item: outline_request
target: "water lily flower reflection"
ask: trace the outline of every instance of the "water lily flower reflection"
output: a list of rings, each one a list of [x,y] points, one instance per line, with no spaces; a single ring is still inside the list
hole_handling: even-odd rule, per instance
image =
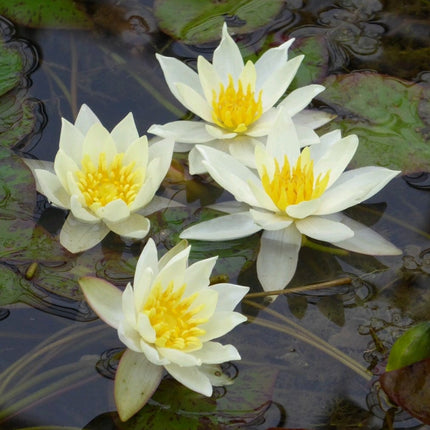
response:
[[[136,413],[146,402],[158,386],[163,374],[163,367],[172,376],[190,389],[207,396],[212,395],[212,382],[217,382],[214,375],[214,368],[219,371],[218,364],[232,360],[240,360],[240,355],[234,346],[221,344],[213,340],[225,334],[247,319],[233,310],[249,289],[241,286],[224,283],[209,286],[209,278],[217,257],[200,261],[188,266],[189,247],[183,240],[158,260],[156,247],[153,240],[149,239],[137,263],[133,286],[129,283],[123,292],[105,280],[89,277],[82,278],[79,282],[88,302],[101,319],[117,330],[119,338],[128,348],[120,360],[115,380],[115,399],[120,417],[125,420]]]
[[[176,144],[175,151],[191,151],[189,157],[191,174],[203,172],[199,153],[192,148],[197,143],[206,143],[228,152],[243,162],[248,163],[253,160],[254,146],[258,143],[257,139],[267,135],[277,114],[275,105],[284,94],[294,77],[303,59],[303,54],[287,61],[288,50],[294,39],[288,40],[280,46],[267,51],[254,63],[250,60],[244,64],[239,48],[229,34],[224,23],[221,42],[214,52],[212,65],[202,55],[197,58],[197,73],[177,59],[156,54],[167,83],[174,96],[188,109],[204,121],[176,121],[161,125],[152,125],[147,131],[162,137],[174,137]],[[317,94],[325,88],[320,85],[308,85],[291,92],[278,106],[283,106],[285,113],[294,119],[302,145],[308,145],[319,141],[314,129],[329,121],[333,117],[326,113],[313,110],[303,110]]]
[[[141,239],[147,235],[151,222],[144,216],[169,205],[169,200],[154,196],[171,163],[174,142],[171,138],[149,145],[146,136],[139,137],[131,112],[109,133],[89,107],[83,104],[74,125],[63,118],[59,146],[54,163],[25,160],[35,175],[38,191],[45,195],[53,205],[71,211],[62,228],[60,235],[60,243],[71,252],[79,252],[90,248],[102,240],[110,231],[130,238]]]
[[[181,234],[181,238],[215,241],[245,237],[263,229],[257,263],[257,275],[265,291],[284,289],[295,273],[303,235],[319,240],[329,242],[344,249],[371,255],[399,255],[400,250],[372,230],[341,213],[345,209],[368,199],[384,187],[399,172],[380,167],[365,167],[343,172],[356,151],[358,144],[358,136],[352,135],[342,138],[338,130],[321,136],[321,143],[300,150],[299,144],[293,133],[285,133],[285,130],[291,130],[293,125],[280,115],[272,132],[268,137],[266,148],[256,147],[255,154],[257,172],[248,168],[226,153],[201,145],[197,146],[203,158],[203,162],[213,179],[233,195],[239,204],[219,204],[218,209],[231,214],[191,226]]]

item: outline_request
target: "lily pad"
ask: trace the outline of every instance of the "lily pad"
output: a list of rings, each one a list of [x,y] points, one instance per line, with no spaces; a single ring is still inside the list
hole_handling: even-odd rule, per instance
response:
[[[321,83],[326,86],[326,90],[316,97],[334,109],[339,117],[327,125],[325,131],[340,128],[344,134],[357,134],[360,139],[360,144],[352,162],[352,166],[378,165],[407,172],[418,171],[428,171],[430,167],[430,147],[428,143],[430,128],[430,89],[426,86],[374,73],[361,72],[347,75],[330,76]]]
[[[92,23],[82,6],[78,2],[71,0],[21,0],[12,2],[9,0],[0,0],[0,14],[6,17],[15,23],[26,26],[36,28],[67,29],[87,29],[92,27]]]
[[[397,339],[392,348],[389,357],[386,368],[387,371],[396,370],[427,358],[430,358],[430,322],[423,322],[410,329]]]
[[[154,0],[154,13],[161,30],[176,39],[188,44],[201,44],[219,39],[222,25],[225,21],[231,30],[238,34],[248,33],[256,30],[269,23],[280,11],[284,3],[284,0],[273,0],[269,2],[265,0],[222,0],[183,0],[179,1],[171,0]]]
[[[289,55],[289,59],[299,55],[304,55],[304,58],[298,72],[290,85],[290,90],[314,83],[318,83],[327,76],[329,61],[329,55],[327,43],[327,39],[322,36],[316,36],[312,37],[309,37],[297,39],[293,46]]]
[[[430,411],[429,407],[430,401],[430,358],[423,360],[406,367],[384,373],[380,378],[381,386],[392,402],[400,406],[407,411],[413,416],[425,423],[430,425]]]

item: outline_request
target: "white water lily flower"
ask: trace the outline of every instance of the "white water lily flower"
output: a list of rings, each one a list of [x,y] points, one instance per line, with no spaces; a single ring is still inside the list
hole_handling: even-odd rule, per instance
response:
[[[225,283],[209,286],[209,278],[217,257],[203,260],[188,266],[189,247],[184,240],[158,260],[156,246],[153,240],[149,239],[137,263],[133,284],[128,284],[123,292],[103,279],[88,277],[82,278],[79,282],[88,302],[101,319],[117,330],[119,338],[128,348],[121,358],[115,380],[115,399],[120,417],[125,420],[136,413],[148,400],[161,380],[164,368],[173,377],[192,390],[207,396],[212,395],[212,383],[222,384],[226,382],[225,377],[214,378],[214,370],[220,372],[219,364],[228,361],[241,359],[235,346],[222,344],[213,340],[227,333],[240,323],[246,321],[246,317],[233,310],[250,288]]]
[[[25,160],[34,174],[38,191],[46,196],[53,205],[71,211],[64,224],[60,234],[60,243],[70,251],[75,253],[91,248],[102,240],[110,230],[125,237],[140,239],[146,236],[150,227],[150,221],[144,216],[169,205],[169,200],[154,196],[167,172],[171,162],[174,143],[173,139],[165,139],[149,146],[146,136],[139,137],[131,112],[109,133],[88,106],[82,105],[74,125],[63,118],[58,152],[54,163]]]
[[[298,56],[288,61],[288,50],[294,39],[289,40],[278,47],[269,49],[254,63],[250,61],[244,64],[239,48],[228,33],[226,24],[223,25],[221,42],[214,52],[212,64],[200,55],[197,60],[197,73],[177,59],[156,54],[170,90],[180,103],[204,121],[177,121],[161,125],[152,125],[147,131],[162,137],[173,137],[176,142],[175,151],[188,151],[197,143],[204,143],[229,152],[246,164],[253,160],[254,146],[259,143],[258,139],[267,135],[272,126],[277,113],[274,106],[285,93],[302,61],[303,56]],[[302,111],[324,87],[320,85],[308,85],[291,92],[278,106],[283,106],[285,114],[293,118],[302,145],[308,145],[319,141],[314,129],[329,121],[334,116],[318,111]],[[203,173],[200,154],[193,149],[190,154],[190,174]]]
[[[241,205],[221,205],[217,208],[231,213],[190,227],[181,234],[182,238],[217,241],[245,237],[263,229],[257,263],[257,275],[265,291],[283,289],[292,278],[295,272],[303,235],[319,240],[328,242],[345,249],[371,255],[397,255],[401,251],[369,228],[345,216],[340,212],[367,199],[384,187],[399,172],[380,167],[365,167],[343,172],[358,148],[358,138],[354,134],[343,138],[338,130],[320,137],[322,143],[301,149],[295,134],[289,132],[295,126],[284,116],[280,115],[268,140],[266,148],[256,147],[255,155],[257,173],[246,167],[228,154],[209,147],[197,146],[203,158],[203,162],[213,179],[233,195]]]

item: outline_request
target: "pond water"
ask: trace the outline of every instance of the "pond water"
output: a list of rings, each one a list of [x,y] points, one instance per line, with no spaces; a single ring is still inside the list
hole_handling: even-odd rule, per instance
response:
[[[179,7],[182,1],[52,1],[51,8],[28,16],[26,2],[15,8],[0,0],[2,55],[9,66],[0,71],[0,172],[3,192],[0,208],[0,351],[0,429],[84,429],[88,430],[284,428],[323,429],[395,429],[430,428],[389,402],[378,384],[392,344],[405,330],[418,322],[430,320],[428,283],[430,270],[430,176],[423,172],[430,171],[429,129],[430,125],[430,4],[426,1],[397,2],[385,0],[201,2],[195,17],[187,24],[187,9]],[[291,55],[307,55],[291,87],[320,83],[328,88],[313,100],[313,107],[338,115],[317,133],[340,128],[344,134],[356,133],[361,145],[351,166],[380,165],[400,170],[404,173],[365,203],[347,210],[348,215],[377,231],[404,251],[402,256],[378,257],[360,255],[315,242],[302,248],[296,273],[288,288],[347,278],[344,284],[283,295],[272,303],[263,298],[248,298],[240,308],[250,319],[225,336],[222,342],[235,344],[243,360],[226,365],[224,371],[236,379],[232,385],[216,389],[210,400],[185,388],[166,376],[152,399],[135,418],[123,424],[116,415],[113,397],[113,375],[123,346],[113,329],[100,322],[85,302],[76,281],[82,276],[96,275],[122,287],[132,280],[136,262],[145,242],[125,239],[111,233],[97,247],[73,256],[61,247],[57,237],[67,213],[51,206],[44,197],[36,194],[31,175],[19,157],[53,161],[57,151],[62,116],[72,122],[83,102],[90,106],[109,130],[131,110],[141,135],[153,124],[193,118],[171,95],[154,55],[158,52],[178,58],[194,67],[199,54],[211,60],[221,25],[216,7],[226,2],[223,18],[239,34],[235,36],[245,58],[255,59],[264,51],[295,36]],[[214,216],[203,206],[229,198],[208,176],[189,176],[184,155],[177,155],[160,192],[185,205],[151,215],[151,234],[162,253],[176,244],[185,225]],[[214,274],[251,288],[252,293],[262,291],[255,269],[259,233],[248,238],[223,242],[192,242],[192,260],[220,255]],[[164,16],[165,8],[178,9],[177,16]],[[246,22],[252,27],[241,33]]]

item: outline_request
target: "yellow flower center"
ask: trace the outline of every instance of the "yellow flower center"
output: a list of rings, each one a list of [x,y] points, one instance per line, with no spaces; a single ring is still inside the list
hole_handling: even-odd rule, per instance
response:
[[[232,76],[229,74],[229,83],[226,89],[221,82],[218,95],[213,89],[213,94],[212,105],[213,109],[212,116],[215,123],[221,127],[237,133],[242,133],[246,131],[249,125],[256,121],[262,114],[262,91],[260,91],[256,102],[254,92],[251,88],[251,84],[248,84],[245,92],[241,81],[238,82],[238,89],[236,90],[234,85]]]
[[[323,176],[319,174],[315,181],[314,176],[314,171],[313,160],[310,159],[310,151],[308,146],[303,150],[297,161],[295,166],[291,169],[287,156],[284,157],[284,163],[281,170],[275,158],[275,171],[272,179],[270,180],[265,168],[261,179],[265,190],[275,204],[281,211],[285,211],[288,206],[311,200],[319,197],[324,193],[329,180],[330,170]]]
[[[135,162],[132,162],[127,165],[123,165],[123,161],[124,153],[118,153],[109,165],[106,161],[106,154],[102,152],[99,156],[98,165],[94,165],[89,155],[85,155],[82,160],[82,169],[76,172],[77,184],[85,199],[87,206],[91,208],[102,207],[114,200],[121,199],[129,206],[134,200],[143,183],[144,177],[144,168],[139,168],[135,169]]]
[[[143,310],[147,315],[156,333],[155,345],[159,347],[171,348],[189,352],[197,350],[202,347],[202,343],[199,337],[205,333],[205,331],[198,326],[208,321],[204,318],[196,318],[195,316],[204,308],[204,304],[192,306],[198,295],[199,294],[195,293],[184,299],[183,295],[186,287],[185,283],[181,288],[175,288],[172,281],[167,288],[163,289],[160,283],[154,286],[144,306]]]

